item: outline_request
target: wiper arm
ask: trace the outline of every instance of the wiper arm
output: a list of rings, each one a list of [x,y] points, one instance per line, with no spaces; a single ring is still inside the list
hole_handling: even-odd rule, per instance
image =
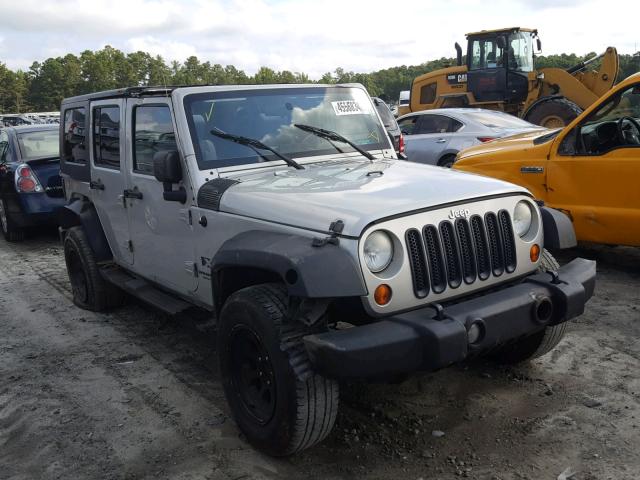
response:
[[[284,155],[267,145],[258,140],[238,135],[229,134],[217,128],[210,131],[211,134],[218,137],[229,140],[242,145],[250,147],[254,149],[256,148],[269,151],[284,161],[289,165],[297,169],[303,169],[305,168],[292,159]]]
[[[314,134],[320,137],[328,140],[339,141],[345,143],[349,145],[365,157],[370,160],[375,160],[375,157],[370,153],[363,149],[353,142],[341,135],[336,132],[308,125],[300,124],[294,124],[294,126],[300,129]]]

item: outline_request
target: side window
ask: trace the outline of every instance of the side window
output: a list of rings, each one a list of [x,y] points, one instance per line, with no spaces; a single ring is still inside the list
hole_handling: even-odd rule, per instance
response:
[[[135,172],[152,175],[153,173],[153,157],[156,152],[163,151],[177,150],[177,146],[169,107],[165,105],[146,105],[135,107],[133,112],[134,136],[133,168]]]
[[[472,42],[471,55],[471,60],[470,69],[472,70],[490,68],[496,68],[503,65],[503,49],[497,45],[495,39],[477,39]]]
[[[120,108],[116,106],[97,107],[93,111],[94,157],[95,165],[119,169],[120,167]]]
[[[456,132],[462,128],[463,127],[463,123],[459,122],[460,121],[454,119],[450,119],[451,121],[451,125],[450,132]]]
[[[415,133],[414,131],[419,117],[414,115],[415,116],[408,117],[401,119],[398,123],[402,133],[406,135],[411,135]]]
[[[428,115],[423,115],[418,128],[418,133],[422,134],[445,133],[450,131],[450,119],[446,116],[426,114]]]
[[[0,163],[3,163],[7,161],[7,154],[9,149],[9,145],[8,136],[6,132],[2,131],[0,131]]]
[[[435,82],[422,86],[421,88],[420,99],[420,104],[431,104],[435,102],[436,96],[437,83]]]
[[[64,112],[64,129],[63,150],[61,154],[65,162],[84,164],[86,163],[85,134],[85,108],[77,108],[69,109]]]

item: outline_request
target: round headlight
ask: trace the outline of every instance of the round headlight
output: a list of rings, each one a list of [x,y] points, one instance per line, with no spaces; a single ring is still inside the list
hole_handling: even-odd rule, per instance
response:
[[[393,257],[393,242],[389,235],[383,231],[377,230],[369,235],[365,241],[363,250],[365,262],[370,271],[374,273],[380,272],[387,268],[391,262]]]
[[[531,227],[532,223],[533,216],[532,207],[530,203],[526,201],[519,201],[516,205],[514,210],[513,219],[514,228],[517,234],[521,237],[525,236],[529,231]]]

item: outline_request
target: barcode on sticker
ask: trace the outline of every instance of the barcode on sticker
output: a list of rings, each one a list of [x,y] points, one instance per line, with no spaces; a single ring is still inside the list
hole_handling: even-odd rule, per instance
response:
[[[345,100],[343,101],[337,101],[331,102],[336,115],[345,115],[362,114],[364,113],[357,102],[353,100]]]

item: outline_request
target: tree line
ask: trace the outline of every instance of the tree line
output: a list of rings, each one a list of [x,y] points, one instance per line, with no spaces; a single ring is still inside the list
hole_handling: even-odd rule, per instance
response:
[[[411,66],[401,66],[384,69],[369,73],[357,73],[339,68],[325,74],[317,80],[313,80],[304,72],[278,71],[263,66],[252,76],[231,65],[224,66],[207,61],[203,62],[193,55],[182,63],[174,61],[168,63],[159,55],[153,56],[148,53],[140,51],[127,54],[109,45],[98,51],[87,50],[78,55],[68,54],[63,57],[49,58],[42,62],[34,62],[27,71],[13,71],[0,61],[0,113],[17,113],[29,111],[57,111],[63,98],[98,91],[131,86],[162,85],[308,83],[337,83],[354,82],[363,84],[372,96],[378,96],[387,101],[397,100],[400,91],[409,89],[413,79],[421,74],[456,64],[455,58],[442,58]],[[583,56],[568,54],[541,56],[536,59],[537,67],[554,67],[567,68],[595,55],[591,53]],[[634,55],[620,55],[620,80],[635,72],[640,70],[640,52]]]

